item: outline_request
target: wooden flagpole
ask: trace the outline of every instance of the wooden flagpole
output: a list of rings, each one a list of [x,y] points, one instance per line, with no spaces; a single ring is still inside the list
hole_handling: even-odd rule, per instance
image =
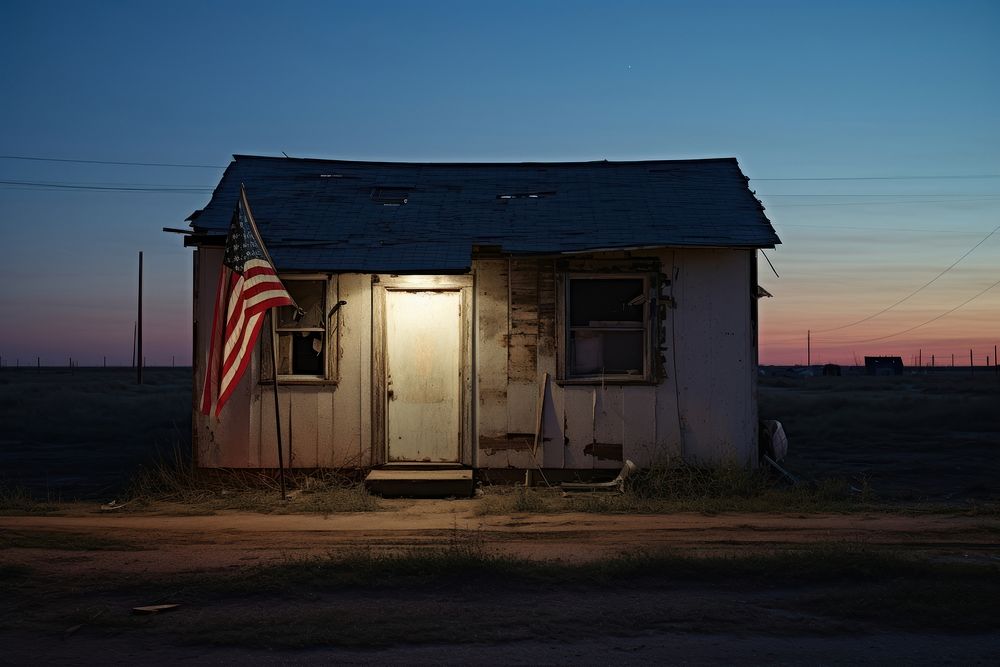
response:
[[[279,468],[279,475],[281,495],[281,500],[286,500],[286,492],[283,459],[282,434],[280,416],[280,410],[278,392],[277,338],[276,330],[275,315],[276,308],[270,308],[269,315],[271,333],[272,373],[275,414],[275,420],[277,432],[277,448]]]
[[[278,386],[277,341],[275,313],[278,307],[272,307],[269,311],[269,317],[271,329],[272,369],[278,455],[280,487],[282,501],[287,500],[284,469]],[[276,273],[276,268],[249,211],[249,203],[246,196],[245,186],[242,182],[240,192],[241,202],[245,205],[247,216],[250,222],[249,227],[257,243],[271,267]]]

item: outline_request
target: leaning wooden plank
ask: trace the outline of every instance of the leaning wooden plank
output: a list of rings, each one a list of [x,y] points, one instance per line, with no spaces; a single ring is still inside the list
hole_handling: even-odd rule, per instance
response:
[[[542,440],[542,435],[545,397],[549,379],[549,372],[544,372],[539,389],[535,412],[536,418],[536,424],[532,449],[532,455],[535,457]]]

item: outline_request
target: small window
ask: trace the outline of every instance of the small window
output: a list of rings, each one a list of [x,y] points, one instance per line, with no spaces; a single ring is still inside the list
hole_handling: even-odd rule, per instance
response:
[[[565,363],[566,379],[647,379],[649,375],[648,347],[649,309],[648,305],[649,281],[645,276],[611,277],[594,276],[590,277],[571,277],[567,280],[566,317],[566,346]]]
[[[278,349],[277,353],[278,377],[324,379],[326,375],[327,335],[326,297],[327,281],[322,279],[298,279],[283,277],[284,285],[302,311],[300,316],[290,305],[278,308],[277,329]]]

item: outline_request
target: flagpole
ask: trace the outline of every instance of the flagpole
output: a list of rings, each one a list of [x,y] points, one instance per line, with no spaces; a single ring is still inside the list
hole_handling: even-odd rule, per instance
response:
[[[281,499],[286,501],[286,493],[283,458],[282,435],[280,416],[280,410],[278,394],[278,376],[277,351],[277,340],[275,320],[275,314],[276,308],[271,308],[269,312],[271,335],[272,369],[273,388],[277,439],[277,447],[279,470],[279,475],[281,494]]]

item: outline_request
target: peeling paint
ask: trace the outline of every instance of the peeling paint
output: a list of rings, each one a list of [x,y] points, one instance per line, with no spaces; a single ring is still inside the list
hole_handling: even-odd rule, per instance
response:
[[[534,442],[534,433],[507,433],[499,437],[479,436],[479,448],[489,455],[491,455],[499,451],[506,451],[513,450],[518,451],[531,450]]]

